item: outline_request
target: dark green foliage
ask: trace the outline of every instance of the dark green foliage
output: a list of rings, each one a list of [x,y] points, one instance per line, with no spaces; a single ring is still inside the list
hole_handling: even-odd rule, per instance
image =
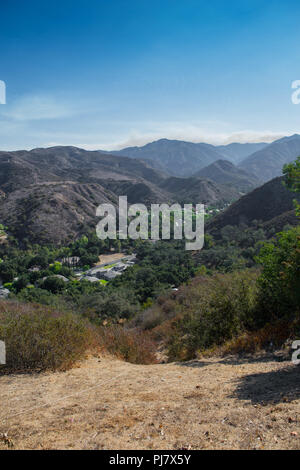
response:
[[[127,319],[136,314],[139,309],[139,305],[134,296],[133,292],[131,291],[121,289],[115,290],[108,288],[102,288],[100,292],[92,293],[86,297],[82,296],[79,300],[78,305],[79,310],[87,315],[96,322],[101,322],[106,319],[117,320],[124,318]]]
[[[136,248],[138,259],[138,264],[126,271],[123,275],[116,279],[111,283],[115,288],[122,287],[132,289],[140,303],[146,302],[148,298],[156,297],[165,290],[169,288],[173,285],[177,286],[187,281],[195,273],[195,266],[190,252],[185,251],[184,242],[165,242],[159,241],[154,244],[147,241],[137,243]]]
[[[89,253],[84,250],[80,258],[80,265],[83,266],[92,266],[96,263],[97,263],[99,259],[98,258],[99,255],[97,254]]]
[[[296,160],[295,162],[285,165],[283,169],[283,173],[285,176],[285,181],[288,188],[295,192],[300,192],[300,155]]]
[[[149,329],[150,322],[154,322],[150,327],[157,327],[161,325],[163,336],[168,344],[170,360],[183,359],[190,359],[195,357],[196,352],[219,345],[243,331],[251,325],[256,303],[256,286],[257,272],[248,270],[237,273],[227,274],[219,274],[209,277],[199,277],[190,282],[175,295],[168,295],[147,311],[142,314],[141,327]]]
[[[41,287],[49,291],[54,294],[56,294],[62,291],[65,287],[65,281],[58,277],[54,276],[49,276],[41,285]]]
[[[45,289],[37,288],[31,288],[29,289],[23,289],[19,292],[17,296],[18,300],[30,303],[36,303],[45,305],[58,306],[62,309],[63,301],[58,296],[53,294]]]
[[[40,267],[43,269],[47,268],[49,264],[49,257],[45,254],[40,254],[33,257],[28,264],[28,267]]]
[[[13,263],[9,262],[4,262],[0,264],[0,274],[1,280],[5,283],[14,281],[13,280],[17,274],[17,269],[15,265]]]
[[[25,288],[29,283],[29,277],[26,275],[21,275],[18,279],[18,280],[13,283],[13,286],[16,290],[18,292]]]
[[[299,193],[300,191],[300,155],[295,162],[285,165],[283,169],[283,172],[285,176],[285,183],[286,185],[291,191]],[[296,208],[296,213],[299,217],[300,215],[300,205],[298,201],[294,199],[294,204]]]
[[[250,227],[244,224],[236,226],[226,226],[221,229],[219,237],[215,239],[210,235],[206,235],[204,248],[196,255],[197,263],[205,266],[210,269],[215,269],[222,272],[230,272],[248,267],[252,267],[256,264],[255,257],[259,252],[262,242],[268,238],[270,234],[260,226],[259,221],[253,221]]]
[[[261,325],[268,321],[275,320],[282,317],[288,317],[292,315],[299,315],[300,309],[300,227],[278,234],[275,240],[267,243],[263,246],[257,260],[263,267],[262,273],[258,281],[259,287],[259,309],[257,313],[257,323]]]

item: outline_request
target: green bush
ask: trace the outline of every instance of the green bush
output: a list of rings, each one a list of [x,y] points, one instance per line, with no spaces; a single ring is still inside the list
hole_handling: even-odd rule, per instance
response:
[[[257,326],[261,326],[268,322],[293,315],[299,315],[300,308],[300,228],[299,226],[288,231],[277,234],[276,239],[271,242],[265,243],[261,250],[257,260],[263,267],[261,275],[258,280],[259,291],[258,296],[258,306],[256,318],[256,322]]]
[[[66,286],[66,284],[64,280],[58,277],[54,276],[50,276],[42,283],[41,287],[53,293],[54,294],[56,294],[62,291]]]
[[[18,279],[18,280],[13,283],[13,286],[16,290],[18,292],[25,288],[29,283],[30,280],[28,276],[26,275],[21,275]]]
[[[296,193],[300,193],[300,155],[295,161],[289,164],[286,164],[283,168],[283,173],[285,176],[285,183],[288,188],[292,191]],[[300,217],[300,206],[299,202],[295,199],[294,202],[296,210],[296,214]]]
[[[169,360],[184,360],[194,358],[197,352],[219,345],[237,335],[253,324],[253,316],[255,311],[257,290],[256,281],[258,275],[256,271],[245,270],[240,272],[215,275],[195,278],[175,294],[173,293],[158,300],[156,304],[147,311],[143,312],[140,317],[140,326],[146,328],[154,326],[153,334],[161,339],[167,344]]]
[[[79,308],[83,314],[86,310],[94,312],[95,317],[93,318],[98,322],[102,322],[106,319],[111,319],[116,320],[123,319],[127,319],[133,316],[137,312],[139,307],[134,297],[133,293],[129,290],[125,291],[122,287],[118,291],[109,289],[109,287],[104,289],[100,287],[100,292],[95,292],[80,298],[78,301]]]

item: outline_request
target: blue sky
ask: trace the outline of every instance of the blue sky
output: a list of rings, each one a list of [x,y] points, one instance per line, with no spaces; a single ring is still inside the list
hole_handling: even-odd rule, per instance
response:
[[[129,145],[139,145],[163,137],[214,143],[272,140],[282,136],[300,131],[300,105],[293,105],[291,99],[291,85],[294,80],[300,80],[300,1],[254,0],[223,1],[179,0],[62,0],[58,1],[6,0],[0,3],[0,80],[5,81],[7,89],[7,104],[0,106],[0,149],[16,149],[55,145],[73,145],[94,149],[118,148]]]

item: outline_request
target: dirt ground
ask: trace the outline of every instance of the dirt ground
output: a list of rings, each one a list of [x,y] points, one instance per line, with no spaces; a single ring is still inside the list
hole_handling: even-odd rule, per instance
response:
[[[125,257],[127,255],[124,253],[115,253],[111,254],[107,254],[105,255],[103,254],[99,256],[99,262],[94,265],[96,266],[108,263],[108,264],[117,262],[118,261]]]
[[[250,361],[233,358],[222,359],[218,358],[179,364],[162,364],[146,366],[129,364],[107,357],[89,359],[68,372],[27,375],[0,376],[1,399],[0,412],[0,449],[211,449],[300,449],[300,368],[288,362],[275,362],[273,358],[262,357]]]

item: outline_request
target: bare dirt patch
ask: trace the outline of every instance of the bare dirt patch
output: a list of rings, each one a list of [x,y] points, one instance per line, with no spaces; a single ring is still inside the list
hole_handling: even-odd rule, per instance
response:
[[[112,254],[103,254],[99,256],[99,262],[94,265],[96,266],[106,264],[110,264],[118,261],[125,257],[127,255],[124,253],[116,253]]]
[[[289,362],[278,362],[264,357],[251,361],[240,361],[233,358],[224,359],[216,358],[179,364],[135,365],[126,363],[107,357],[89,359],[70,371],[62,373],[4,376],[0,377],[1,397],[0,422],[0,449],[180,449],[184,448],[199,449],[300,449],[300,369]]]

